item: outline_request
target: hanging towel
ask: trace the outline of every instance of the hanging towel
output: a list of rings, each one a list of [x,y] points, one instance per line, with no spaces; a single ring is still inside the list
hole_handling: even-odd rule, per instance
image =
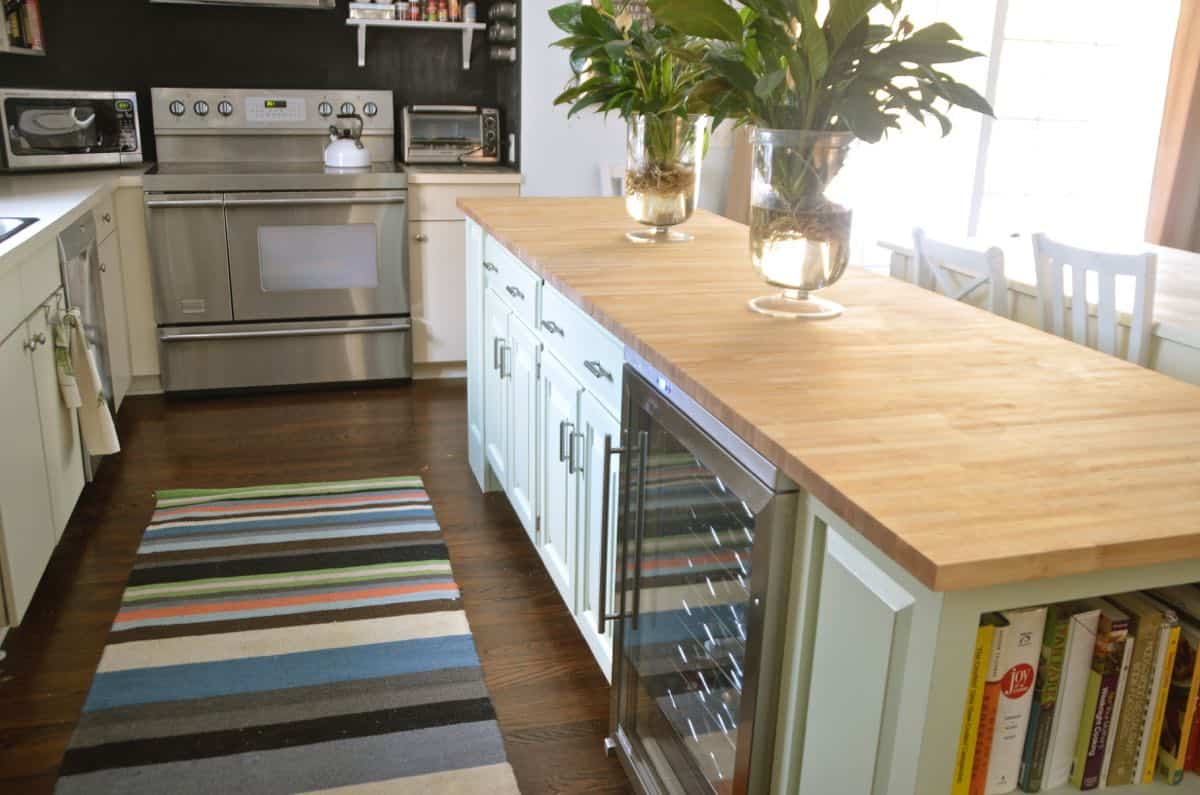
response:
[[[79,309],[71,309],[66,320],[71,329],[70,356],[81,399],[79,417],[84,446],[90,455],[106,455],[120,452],[120,446],[112,416],[103,392],[101,379],[93,352],[87,342]]]
[[[81,405],[81,399],[70,354],[70,331],[61,315],[54,322],[52,327],[55,361],[61,397],[65,406],[69,409],[78,409]]]

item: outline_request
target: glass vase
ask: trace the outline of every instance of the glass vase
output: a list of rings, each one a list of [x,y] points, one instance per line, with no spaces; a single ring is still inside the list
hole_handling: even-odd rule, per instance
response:
[[[627,233],[628,240],[638,243],[676,243],[691,240],[692,236],[671,228],[688,220],[693,214],[699,197],[702,159],[707,145],[711,121],[707,116],[640,115],[629,118],[627,130],[627,162],[623,188],[627,212],[634,220],[649,228]]]
[[[753,166],[750,217],[750,240],[753,266],[762,279],[783,291],[753,299],[749,303],[751,310],[776,317],[799,318],[829,318],[841,314],[843,308],[836,303],[812,294],[831,285],[842,276],[849,260],[851,211],[828,198],[829,189],[841,169],[854,136],[850,133],[795,130],[756,129],[753,133]]]

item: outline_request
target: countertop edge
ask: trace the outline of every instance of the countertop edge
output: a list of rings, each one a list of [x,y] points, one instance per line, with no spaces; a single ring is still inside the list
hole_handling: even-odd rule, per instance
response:
[[[780,469],[803,489],[828,507],[887,556],[932,590],[952,590],[940,586],[943,570],[830,484],[816,472],[794,457],[788,454],[764,432],[748,421],[675,365],[611,318],[527,252],[517,246],[470,205],[471,198],[457,200],[457,205],[466,216],[478,224],[522,262],[589,315],[624,344],[632,348],[744,439],[755,438],[762,441],[750,445]],[[979,585],[977,578],[971,587]]]

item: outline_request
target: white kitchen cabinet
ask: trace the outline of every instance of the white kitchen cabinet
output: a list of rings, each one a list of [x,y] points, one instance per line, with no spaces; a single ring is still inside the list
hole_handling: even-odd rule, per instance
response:
[[[603,610],[610,614],[614,612],[617,503],[619,479],[619,465],[614,456],[605,461],[606,438],[613,449],[620,447],[620,423],[591,392],[583,391],[579,401],[578,428],[582,449],[578,454],[581,463],[578,474],[577,537],[580,550],[576,616],[583,634],[606,676],[611,678],[612,638],[609,626],[600,627],[601,611],[600,597],[601,579],[605,592]],[[608,507],[604,506],[604,483],[606,468],[608,480]],[[605,574],[601,578],[601,565]]]
[[[28,339],[35,340],[46,339],[31,354],[36,395],[39,409],[41,432],[51,510],[53,538],[56,542],[61,536],[85,484],[81,441],[76,412],[64,405],[60,394],[53,342],[53,333],[45,311],[36,311],[28,320],[26,326]]]
[[[34,373],[33,354],[44,347],[31,337],[28,326],[22,323],[0,346],[0,423],[5,449],[0,458],[0,539],[2,547],[4,598],[7,624],[18,624],[24,616],[53,551],[56,539],[43,442],[39,402]]]
[[[468,434],[469,438],[468,451],[469,465],[477,481],[485,492],[491,490],[489,482],[484,450],[483,405],[484,393],[483,296],[483,233],[479,225],[468,220],[465,224],[465,239],[466,339],[465,350],[467,371]]]
[[[503,366],[507,346],[509,309],[492,290],[484,290],[483,305],[486,364],[483,368],[483,415],[485,456],[496,482],[502,489],[507,487],[508,445],[508,397]]]
[[[467,359],[466,324],[466,260],[464,223],[460,221],[409,221],[410,285],[414,359],[416,364],[458,363]]]
[[[508,315],[508,338],[503,360],[507,390],[508,436],[508,457],[506,491],[513,508],[529,536],[537,544],[537,512],[536,508],[537,450],[538,373],[541,343],[537,336],[514,314]]]
[[[158,338],[154,306],[153,288],[154,278],[151,265],[145,215],[144,196],[141,187],[123,187],[116,190],[114,202],[121,259],[121,268],[124,281],[132,375],[153,382],[159,377]]]
[[[578,405],[582,387],[566,368],[550,353],[543,351],[540,388],[539,501],[541,534],[539,551],[550,575],[567,605],[574,610],[576,603],[576,561],[578,470],[579,466],[578,423]]]
[[[99,260],[98,264],[103,311],[105,319],[114,407],[118,410],[131,385],[132,375],[130,344],[122,264],[121,251],[117,234],[110,234],[99,244]]]

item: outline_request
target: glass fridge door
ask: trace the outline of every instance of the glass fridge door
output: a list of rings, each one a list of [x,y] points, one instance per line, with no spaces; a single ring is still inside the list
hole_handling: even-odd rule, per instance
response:
[[[775,495],[678,410],[637,381],[626,398],[626,442],[631,449],[624,459],[622,510],[619,534],[618,598],[621,602],[615,701],[618,745],[646,791],[667,793],[746,792],[761,639],[766,547],[764,511],[769,514]]]

